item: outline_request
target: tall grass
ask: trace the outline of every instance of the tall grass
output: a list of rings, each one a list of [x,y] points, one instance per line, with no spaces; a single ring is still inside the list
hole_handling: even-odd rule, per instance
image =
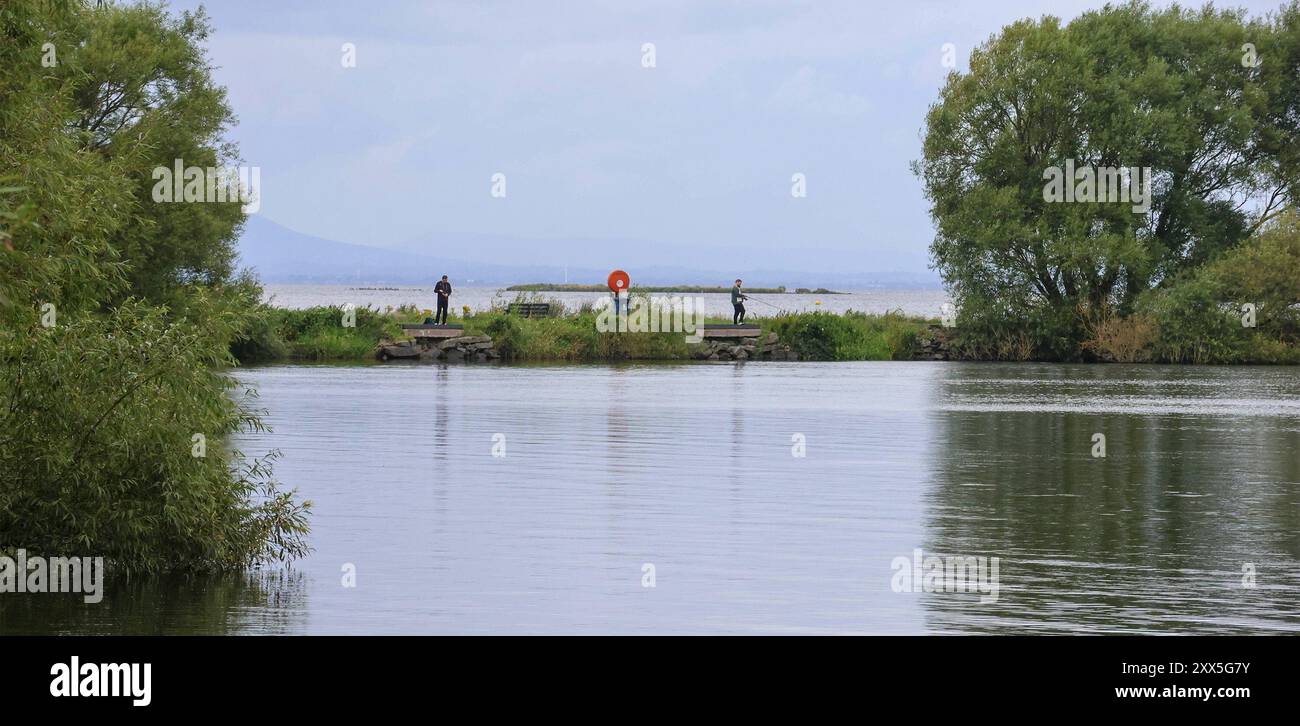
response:
[[[910,358],[914,351],[918,333],[931,322],[921,317],[907,316],[898,311],[878,315],[849,311],[841,315],[823,312],[794,313],[760,320],[759,324],[766,331],[775,332],[783,344],[788,344],[805,359],[843,361],[866,360],[898,360]]]
[[[401,322],[421,322],[425,316],[423,311],[410,305],[383,312],[369,308],[357,308],[349,312],[338,306],[301,309],[285,309],[265,307],[261,312],[261,322],[232,345],[232,352],[243,364],[288,359],[323,360],[359,360],[371,357],[377,344],[384,339],[392,339],[401,335]],[[344,322],[355,322],[349,328]]]
[[[483,334],[492,336],[497,351],[507,360],[593,362],[619,360],[684,360],[691,358],[692,348],[686,343],[683,333],[600,333],[596,327],[598,313],[589,310],[558,317],[525,319],[495,310],[475,315],[465,320],[466,331],[471,334]]]
[[[685,333],[600,333],[595,326],[602,302],[586,302],[570,309],[560,301],[529,293],[497,299],[489,310],[453,318],[451,322],[463,325],[467,335],[489,335],[504,360],[591,362],[627,360],[689,360],[698,348],[685,340]],[[258,333],[234,346],[233,350],[242,363],[281,359],[362,360],[371,357],[378,342],[401,338],[401,323],[422,322],[429,312],[410,306],[381,311],[364,308],[355,310],[355,327],[343,327],[344,309],[337,307],[321,307],[302,310],[268,309]],[[910,358],[918,332],[930,321],[893,312],[881,316],[851,311],[841,315],[821,312],[786,314],[770,318],[753,318],[764,336],[773,332],[803,358],[814,360],[885,360]],[[525,318],[508,313],[510,303],[550,303],[549,317]],[[730,323],[730,319],[708,318],[707,323]]]

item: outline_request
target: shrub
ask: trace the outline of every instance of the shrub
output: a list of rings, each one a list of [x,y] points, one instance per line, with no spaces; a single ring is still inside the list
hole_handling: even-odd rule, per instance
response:
[[[516,320],[508,315],[496,313],[484,328],[484,332],[492,337],[495,350],[507,359],[516,357],[519,353],[523,346],[523,336],[520,326]]]
[[[1153,319],[1145,315],[1134,315],[1127,318],[1108,316],[1097,322],[1090,325],[1090,337],[1083,343],[1083,348],[1105,362],[1130,363],[1146,362],[1150,360],[1157,333],[1156,325]]]
[[[842,315],[821,312],[803,313],[778,316],[767,323],[767,328],[778,335],[782,341],[806,359],[817,360],[890,360],[910,357],[918,332],[927,323],[919,318],[910,318],[894,313],[876,316],[850,311]]]
[[[379,340],[395,338],[401,334],[400,322],[404,320],[413,321],[423,318],[419,311],[402,308],[388,315],[369,308],[355,308],[352,312],[356,325],[347,328],[343,325],[347,311],[337,305],[296,310],[263,308],[259,311],[266,323],[255,322],[231,348],[240,362],[246,363],[269,359],[265,355],[277,354],[281,357],[315,360],[342,359],[360,360],[370,357]]]
[[[950,340],[953,357],[970,360],[1014,361],[1044,360],[1073,361],[1080,359],[1081,350],[1078,341],[1085,337],[1083,325],[1078,315],[1073,312],[1045,306],[1025,309],[1016,309],[983,301],[968,301],[972,307],[963,307],[958,315],[956,327]]]
[[[1292,352],[1300,343],[1300,218],[1294,210],[1288,210],[1257,236],[1201,268],[1168,282],[1164,287],[1142,296],[1137,307],[1155,320],[1159,330],[1155,353],[1159,360],[1194,363],[1291,362],[1300,357],[1300,352]],[[1244,326],[1242,306],[1248,303],[1255,306],[1255,329]]]
[[[238,321],[210,319],[200,324],[172,321],[161,310],[130,301],[106,316],[68,314],[73,318],[46,329],[30,319],[0,336],[0,505],[0,550],[21,548],[50,555],[104,556],[120,571],[210,570],[234,568],[303,555],[308,503],[298,501],[272,479],[266,460],[248,462],[224,443],[234,431],[262,429],[258,415],[231,398],[237,383],[220,369],[228,363],[221,327]]]

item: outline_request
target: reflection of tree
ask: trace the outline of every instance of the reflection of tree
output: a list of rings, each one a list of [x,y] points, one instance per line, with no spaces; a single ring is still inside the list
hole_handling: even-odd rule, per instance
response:
[[[104,599],[96,604],[85,603],[80,593],[0,594],[0,635],[31,634],[162,635],[173,634],[289,634],[303,632],[307,620],[306,583],[300,571],[275,570],[223,575],[109,579],[104,584]]]
[[[1133,387],[1154,370],[1094,366],[1078,380],[1042,380],[1044,371],[1035,367],[954,366],[941,382],[935,407],[934,489],[927,495],[927,553],[1001,557],[1001,595],[997,604],[981,605],[972,595],[924,594],[933,629],[966,631],[1063,630],[1231,631],[1243,626],[1300,629],[1297,533],[1300,529],[1300,424],[1294,418],[1222,414],[1209,402],[1144,414],[1139,398],[1185,398],[1222,390],[1253,399],[1267,392],[1242,392],[1257,381],[1224,368],[1195,374],[1223,378],[1215,387]],[[1256,563],[1259,589],[1241,588],[1242,563]],[[1091,457],[1093,433],[1106,434],[1107,458]],[[1127,401],[1134,412],[1121,412]]]

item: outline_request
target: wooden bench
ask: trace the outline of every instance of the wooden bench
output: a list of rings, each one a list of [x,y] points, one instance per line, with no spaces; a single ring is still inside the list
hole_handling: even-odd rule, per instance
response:
[[[507,310],[508,314],[513,314],[528,318],[541,317],[548,317],[550,314],[550,303],[510,303]]]

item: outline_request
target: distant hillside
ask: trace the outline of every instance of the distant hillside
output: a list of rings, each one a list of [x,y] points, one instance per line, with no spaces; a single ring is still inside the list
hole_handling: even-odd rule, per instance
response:
[[[352,244],[302,234],[255,215],[249,218],[239,244],[241,265],[254,269],[265,283],[370,283],[432,284],[445,273],[461,283],[507,284],[523,279],[544,279],[556,276],[557,268],[546,266],[517,266],[476,263],[395,250]]]
[[[294,231],[255,214],[249,217],[239,244],[240,264],[255,270],[262,281],[270,283],[355,284],[401,284],[430,285],[445,273],[459,284],[507,285],[543,281],[603,285],[610,270],[606,267],[567,267],[562,264],[538,264],[536,258],[516,264],[479,262],[421,254],[415,251],[365,246],[316,237]],[[743,277],[747,285],[850,289],[869,288],[933,288],[939,285],[934,275],[897,272],[854,273],[811,273],[787,270],[745,268],[725,271],[713,271],[661,265],[624,266],[639,285],[703,285],[728,287],[736,277]],[[482,250],[472,239],[437,242],[438,247],[461,250]],[[526,258],[522,253],[517,256],[498,250],[496,254],[501,260]],[[545,248],[552,241],[532,240],[533,247]]]

